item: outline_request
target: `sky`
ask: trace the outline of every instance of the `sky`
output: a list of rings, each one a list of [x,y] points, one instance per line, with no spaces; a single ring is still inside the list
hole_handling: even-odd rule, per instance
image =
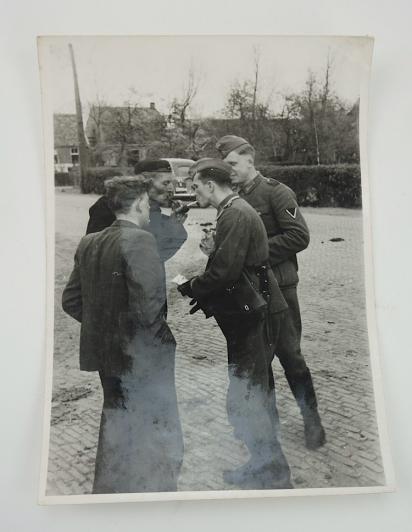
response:
[[[154,101],[160,112],[167,113],[172,99],[182,96],[191,64],[198,81],[198,91],[192,107],[192,114],[198,116],[219,116],[225,104],[226,95],[235,80],[253,79],[254,65],[254,50],[258,51],[260,59],[260,73],[259,94],[261,99],[268,102],[274,111],[280,110],[282,94],[299,91],[304,88],[309,69],[319,76],[324,74],[328,53],[332,60],[331,81],[333,90],[348,103],[354,103],[358,98],[363,70],[367,68],[367,39],[356,37],[285,37],[263,36],[211,36],[62,37],[44,37],[46,54],[42,61],[42,67],[47,69],[53,111],[57,113],[75,113],[73,79],[68,44],[73,44],[78,74],[83,113],[87,115],[88,105],[98,98],[112,105],[123,105],[127,100],[145,107]]]

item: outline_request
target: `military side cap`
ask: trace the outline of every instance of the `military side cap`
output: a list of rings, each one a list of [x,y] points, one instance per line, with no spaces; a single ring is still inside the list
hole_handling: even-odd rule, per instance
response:
[[[139,174],[145,172],[149,173],[152,172],[172,172],[170,165],[168,161],[159,159],[160,160],[145,160],[138,162],[134,168],[135,174]]]
[[[249,142],[243,138],[233,135],[227,135],[222,137],[218,140],[216,144],[216,148],[220,153],[224,159],[229,153],[238,148],[242,146],[250,146]]]
[[[207,171],[211,171],[215,170],[226,173],[229,177],[232,172],[232,167],[227,163],[220,159],[210,158],[206,158],[200,160],[195,163],[196,167],[195,172]]]

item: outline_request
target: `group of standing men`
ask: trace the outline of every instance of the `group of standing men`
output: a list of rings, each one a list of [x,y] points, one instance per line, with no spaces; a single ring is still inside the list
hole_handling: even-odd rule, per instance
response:
[[[80,370],[99,371],[104,397],[95,470],[93,493],[172,491],[177,489],[177,481],[183,458],[183,441],[174,380],[175,340],[168,326],[164,262],[174,255],[188,237],[183,224],[187,216],[174,210],[168,217],[160,209],[170,205],[174,190],[170,168],[165,160],[139,162],[135,169],[135,176],[114,178],[106,182],[106,194],[91,207],[88,228],[76,251],[74,268],[63,294],[63,309],[81,323]],[[229,387],[227,394],[228,417],[237,438],[244,442],[250,453],[250,460],[238,468],[223,473],[226,482],[244,489],[275,489],[292,487],[289,465],[281,447],[272,362],[275,354],[282,365],[288,382],[303,416],[306,447],[316,449],[325,443],[325,434],[319,415],[311,375],[300,350],[301,324],[297,290],[298,279],[296,254],[309,244],[308,228],[300,212],[293,192],[282,183],[264,178],[254,167],[254,149],[245,139],[228,134],[216,143],[222,159],[205,158],[196,162],[191,170],[197,202],[201,207],[214,206],[217,210],[216,229],[202,240],[201,247],[208,255],[206,270],[178,287],[181,294],[191,298],[191,313],[200,310],[216,320],[227,342]]]

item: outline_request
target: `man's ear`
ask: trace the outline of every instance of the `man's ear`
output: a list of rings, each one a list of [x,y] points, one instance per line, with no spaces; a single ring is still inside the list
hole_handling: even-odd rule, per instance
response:
[[[133,207],[136,211],[136,212],[140,213],[141,211],[141,205],[143,198],[144,197],[137,197],[135,201],[133,203]]]

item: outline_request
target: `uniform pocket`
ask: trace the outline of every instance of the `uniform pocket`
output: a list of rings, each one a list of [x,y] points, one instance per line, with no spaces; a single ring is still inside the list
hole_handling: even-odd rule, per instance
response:
[[[269,206],[266,205],[261,207],[255,207],[256,212],[258,213],[265,227],[268,237],[272,236],[278,232],[278,227],[272,212]]]
[[[292,261],[286,261],[272,267],[275,276],[278,283],[280,287],[293,286],[298,283],[299,279],[295,265]]]

